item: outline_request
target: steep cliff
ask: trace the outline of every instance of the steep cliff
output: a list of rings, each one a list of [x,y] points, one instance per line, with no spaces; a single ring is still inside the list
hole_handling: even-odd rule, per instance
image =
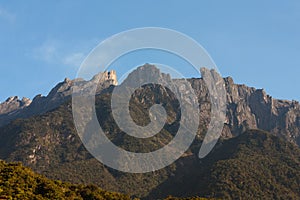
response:
[[[177,162],[166,168],[151,173],[141,174],[134,174],[122,173],[107,167],[93,158],[85,148],[77,135],[72,116],[72,105],[70,96],[72,91],[73,81],[67,79],[55,87],[47,97],[36,97],[32,103],[23,109],[32,116],[20,115],[26,119],[13,120],[8,124],[0,127],[0,158],[9,161],[20,161],[31,168],[52,178],[79,183],[94,183],[108,190],[112,190],[136,195],[140,197],[163,197],[168,194],[179,196],[187,196],[187,194],[216,196],[217,191],[212,188],[227,189],[220,197],[233,194],[236,198],[244,195],[241,190],[246,187],[251,194],[257,191],[271,199],[274,193],[286,198],[299,196],[299,148],[287,141],[299,144],[299,103],[292,101],[276,100],[266,94],[263,90],[235,84],[230,77],[222,79],[215,71],[211,71],[214,80],[224,80],[226,90],[227,108],[225,124],[220,142],[205,160],[199,160],[197,155],[208,125],[210,121],[211,109],[210,93],[203,79],[199,78],[188,79],[198,98],[200,113],[200,124],[197,137],[194,144]],[[95,100],[97,116],[100,124],[109,139],[121,148],[134,152],[150,152],[158,149],[169,143],[177,132],[181,115],[179,102],[173,92],[157,84],[148,84],[136,90],[131,97],[130,104],[131,116],[137,124],[146,125],[150,122],[149,108],[154,104],[160,104],[166,108],[168,116],[165,126],[156,136],[145,139],[137,139],[122,132],[116,124],[111,112],[111,101],[112,89],[120,86],[112,86],[111,80],[99,83]],[[159,70],[153,66],[148,65],[147,74],[171,81],[169,76],[159,74]],[[96,75],[91,81],[75,80],[88,90],[90,85],[102,75]],[[133,83],[140,78],[138,69],[128,81]],[[272,135],[258,131],[252,132],[247,129],[262,129],[270,131]],[[209,186],[205,183],[210,180],[215,180],[214,185]],[[293,183],[289,183],[289,176],[294,178]],[[251,185],[246,184],[245,180],[251,179]],[[256,167],[258,172],[251,171],[252,167]],[[221,169],[227,170],[223,177]],[[192,99],[183,99],[188,103]],[[268,188],[264,188],[265,184],[269,184]],[[183,80],[173,80],[178,83]],[[289,191],[291,196],[283,191]],[[288,183],[293,186],[287,188]],[[235,159],[237,164],[231,161]],[[285,140],[279,139],[277,135]],[[224,162],[226,167],[222,168]]]

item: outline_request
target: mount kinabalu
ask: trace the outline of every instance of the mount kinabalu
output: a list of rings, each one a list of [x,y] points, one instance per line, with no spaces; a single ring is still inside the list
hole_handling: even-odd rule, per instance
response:
[[[200,166],[197,156],[199,145],[209,122],[210,112],[210,99],[207,87],[202,79],[198,78],[188,79],[198,98],[200,109],[200,125],[196,141],[181,159],[167,168],[152,173],[142,174],[129,174],[118,172],[103,165],[94,159],[85,149],[77,135],[72,118],[71,95],[73,82],[77,81],[88,88],[90,82],[82,80],[66,80],[55,87],[47,97],[38,96],[29,104],[10,104],[11,100],[1,104],[0,127],[0,158],[9,161],[20,161],[38,172],[42,173],[51,178],[80,183],[95,183],[105,189],[133,194],[140,197],[157,198],[172,194],[179,196],[202,195],[221,198],[229,194],[233,199],[242,196],[240,172],[246,180],[251,180],[255,187],[246,186],[248,193],[266,194],[265,198],[272,198],[273,192],[280,197],[279,191],[285,191],[282,198],[292,198],[300,195],[299,186],[300,179],[299,170],[300,157],[299,148],[287,141],[300,145],[299,137],[300,123],[300,110],[298,102],[277,100],[270,97],[264,91],[242,85],[234,84],[232,78],[224,78],[227,94],[227,115],[222,138],[234,138],[220,142],[212,153],[216,158],[212,157],[202,160]],[[155,103],[161,103],[167,109],[168,119],[164,128],[157,136],[141,140],[134,139],[119,130],[115,123],[110,110],[110,99],[112,90],[116,82],[116,77],[106,74],[99,84],[96,99],[97,116],[101,126],[114,143],[127,150],[135,152],[149,152],[157,149],[168,143],[176,133],[180,119],[179,105],[173,93],[158,85],[148,85],[138,90],[133,94],[130,104],[132,118],[140,125],[147,125],[149,121],[149,107]],[[130,74],[127,80],[132,81],[139,75],[139,70],[147,68],[149,76],[163,76],[168,80],[169,76],[161,75],[158,69],[151,65],[144,65]],[[216,179],[219,175],[215,174],[218,170],[213,171],[209,169],[221,165],[219,158],[229,167],[224,170],[236,169],[236,171],[226,171],[225,179]],[[249,174],[243,174],[251,164],[259,169],[260,173],[263,169],[268,170],[259,175],[249,170]],[[250,129],[262,129],[270,132],[276,136],[280,136],[283,140],[260,131],[251,132]],[[260,166],[255,162],[243,166],[244,160],[260,160]],[[219,190],[223,188],[226,194],[219,196],[214,187]],[[284,177],[294,177],[293,185],[289,186],[289,181]],[[210,71],[216,79],[222,79],[214,70]],[[209,189],[204,181],[213,180]],[[276,170],[286,169],[278,175],[274,174]],[[268,180],[259,180],[263,175]],[[268,158],[264,158],[264,152],[268,153]],[[98,80],[101,74],[93,78]],[[237,160],[236,165],[230,160]],[[179,188],[174,186],[182,184]],[[265,150],[260,150],[260,145]],[[263,187],[266,183],[269,187]],[[199,191],[203,185],[203,190]]]
[[[227,109],[225,125],[222,135],[225,137],[231,137],[236,136],[248,129],[260,129],[268,131],[289,141],[300,145],[300,104],[296,101],[278,100],[271,97],[262,89],[257,89],[243,85],[235,84],[231,77],[224,78],[227,94]],[[71,98],[72,90],[71,88],[75,80],[66,79],[53,88],[49,94],[45,97],[37,95],[32,101],[26,98],[20,100],[16,97],[10,97],[4,102],[0,104],[0,127],[18,118],[26,118],[44,113],[52,109],[56,108],[63,103]],[[200,120],[204,130],[209,121],[210,103],[209,92],[202,78],[192,78],[188,79],[198,98],[201,113]],[[98,93],[112,85],[117,85],[117,80],[115,71],[98,74],[105,77],[99,84],[98,89]],[[158,69],[151,65],[144,65],[149,68],[149,73],[155,74],[160,73]],[[212,72],[215,77],[220,77],[213,69]],[[129,80],[133,81],[137,78],[132,75]],[[88,84],[88,81],[82,81],[83,84]],[[139,76],[137,72],[134,76]],[[94,79],[98,78],[95,75]]]

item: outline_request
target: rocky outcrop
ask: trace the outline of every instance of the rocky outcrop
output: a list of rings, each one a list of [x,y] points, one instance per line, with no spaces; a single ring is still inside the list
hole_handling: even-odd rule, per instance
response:
[[[256,89],[245,85],[235,84],[231,76],[224,79],[226,91],[227,108],[226,115],[225,125],[222,133],[223,137],[234,137],[249,129],[260,129],[268,131],[289,141],[300,145],[300,106],[298,102],[294,101],[281,100],[275,99],[270,96],[262,89]],[[94,76],[91,81],[87,81],[78,79],[74,80],[67,79],[55,86],[47,96],[37,95],[32,102],[26,98],[20,100],[16,97],[10,97],[4,102],[0,104],[0,127],[17,118],[25,118],[46,112],[57,107],[66,101],[71,99],[73,81],[87,89],[99,79],[97,93],[101,92],[104,89],[117,84],[116,71],[100,73]],[[202,135],[206,130],[210,121],[211,113],[211,104],[210,95],[207,86],[202,78],[188,79],[198,98],[200,113],[200,122],[199,131]],[[153,65],[147,64],[140,67],[137,72],[130,74],[126,81],[130,85],[134,85],[137,80],[147,82],[150,76],[155,76],[161,72]],[[161,74],[162,80],[171,81],[171,77],[166,74]],[[139,77],[139,70],[145,70],[149,76],[147,76]],[[218,78],[217,72],[212,71],[213,78]],[[192,100],[186,99],[187,103]],[[143,98],[141,93],[139,98]]]
[[[102,77],[97,83],[97,92],[101,92],[103,89],[107,88],[112,85],[117,85],[117,78],[116,73],[113,69],[112,71],[100,73],[94,76],[91,81],[86,81],[82,79],[71,80],[67,78],[62,82],[57,84],[50,92],[47,96],[43,96],[40,94],[34,97],[32,101],[26,97],[19,101],[18,97],[10,97],[4,102],[0,104],[0,127],[18,118],[27,118],[36,115],[42,114],[57,107],[66,101],[71,99],[72,91],[72,87],[75,81],[78,82],[86,88],[88,88],[92,82],[94,85],[96,79],[100,76]]]
[[[4,102],[0,104],[0,115],[15,112],[28,106],[31,104],[31,100],[25,97],[24,96],[21,100],[16,96],[12,97],[10,97]]]
[[[275,99],[268,95],[266,93],[263,89],[257,89],[243,85],[235,84],[231,77],[223,78],[226,86],[227,98],[227,109],[225,125],[223,131],[223,137],[234,137],[249,129],[260,129],[268,131],[289,141],[300,145],[300,106],[298,102],[294,101],[281,100]],[[190,81],[193,87],[196,91],[198,95],[201,113],[201,123],[207,125],[209,121],[210,106],[209,93],[203,79],[191,79]]]
[[[261,129],[272,133],[289,141],[300,145],[300,104],[296,101],[291,101],[275,99],[269,95],[262,89],[258,89],[241,84],[235,84],[231,77],[227,77],[223,79],[224,81],[219,80],[221,76],[214,70],[201,69],[201,73],[211,73],[212,77],[216,83],[225,83],[226,95],[226,115],[225,124],[223,129],[222,136],[227,138],[234,137],[250,129]],[[210,93],[206,84],[202,78],[191,78],[193,79],[188,79],[198,98],[200,114],[200,118],[199,135],[204,135],[211,120],[211,102]],[[125,80],[129,86],[137,82],[148,82],[149,76],[158,76],[161,72],[154,65],[146,64],[136,70],[136,72],[129,74],[128,78]],[[171,82],[171,77],[166,74],[161,74],[162,79],[167,82]],[[140,98],[143,102],[142,94],[137,94]],[[180,79],[173,81],[179,83],[181,80]],[[189,103],[190,99],[184,99]],[[148,77],[144,75],[148,73]]]

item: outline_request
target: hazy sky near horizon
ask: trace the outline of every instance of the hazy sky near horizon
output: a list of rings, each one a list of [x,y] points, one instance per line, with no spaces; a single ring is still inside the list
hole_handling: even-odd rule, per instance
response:
[[[217,65],[219,70],[223,76],[232,76],[236,83],[241,83],[258,88],[263,88],[272,96],[276,98],[300,100],[299,88],[300,84],[300,1],[296,0],[279,1],[275,0],[255,1],[199,1],[195,0],[187,1],[166,0],[162,1],[131,0],[125,1],[77,1],[65,0],[43,1],[34,0],[18,1],[12,1],[0,1],[0,67],[1,71],[0,88],[0,101],[4,101],[9,96],[27,97],[32,98],[39,93],[46,95],[55,85],[66,77],[75,78],[81,62],[96,45],[110,36],[129,29],[150,26],[167,28],[179,31],[193,38],[207,50]],[[135,55],[113,66],[117,69],[135,63],[140,64],[144,62],[153,63],[160,59],[151,53],[146,57],[141,59],[141,55]],[[191,73],[190,76],[199,76]]]

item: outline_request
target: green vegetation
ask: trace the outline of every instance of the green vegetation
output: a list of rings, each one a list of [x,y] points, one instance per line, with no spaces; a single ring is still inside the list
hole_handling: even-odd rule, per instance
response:
[[[82,144],[77,134],[73,123],[71,107],[71,102],[67,102],[58,108],[44,114],[26,119],[22,119],[16,120],[8,125],[0,128],[0,158],[7,161],[18,161],[51,179],[57,179],[78,184],[95,184],[106,190],[116,191],[141,197],[145,196],[158,185],[165,181],[177,167],[174,165],[162,170],[156,172],[144,174],[135,174],[121,173],[106,167],[91,156]],[[171,134],[164,129],[159,136],[153,137],[145,141],[126,136],[117,127],[112,118],[110,111],[110,94],[104,93],[96,97],[97,113],[104,130],[110,133],[108,136],[115,143],[125,149],[132,151],[139,151],[143,149],[148,152],[161,147],[172,138]],[[134,113],[135,119],[145,119],[145,115],[138,111],[144,112],[139,104],[134,104],[136,112]]]
[[[241,135],[229,140],[220,141],[218,145],[208,157],[199,162],[195,159],[194,161],[190,160],[182,161],[185,163],[185,167],[177,169],[175,175],[159,186],[148,196],[152,197],[162,196],[165,193],[175,196],[183,196],[188,193],[191,196],[196,196],[211,197],[223,199],[300,199],[300,149],[295,145],[279,138],[266,132],[258,130],[252,130],[246,132]]]
[[[214,192],[217,197],[232,199],[242,198],[249,199],[256,199],[260,198],[265,199],[299,199],[300,195],[300,152],[299,148],[293,145],[265,132],[252,130],[245,133],[239,137],[231,140],[224,144],[223,149],[228,151],[231,155],[227,157],[222,152],[215,152],[214,156],[220,159],[211,167],[210,181],[208,187],[210,192]]]
[[[179,198],[170,196],[165,199],[166,200],[209,200],[206,198],[197,197],[185,198]]]
[[[71,108],[71,102],[67,102],[59,107],[44,114],[26,119],[20,119],[0,128],[0,158],[7,161],[19,161],[48,178],[62,181],[51,181],[40,175],[36,175],[28,169],[16,164],[7,164],[1,162],[1,180],[1,195],[16,195],[34,195],[49,199],[62,198],[84,198],[86,194],[93,194],[100,198],[102,194],[113,195],[121,195],[116,193],[108,193],[102,190],[114,191],[145,199],[161,199],[165,198],[176,199],[167,195],[181,197],[198,196],[211,198],[230,199],[300,199],[300,151],[299,147],[268,133],[258,130],[248,131],[234,138],[220,141],[211,153],[204,159],[200,160],[197,156],[201,143],[200,136],[186,154],[176,162],[170,166],[154,172],[142,174],[131,174],[119,172],[105,166],[92,157],[82,144],[76,133],[73,122]],[[163,98],[157,101],[168,107],[168,122],[159,134],[146,140],[133,138],[121,132],[113,120],[110,109],[110,94],[105,92],[96,97],[97,115],[101,125],[109,138],[117,145],[127,150],[135,152],[149,152],[162,147],[171,140],[178,127],[179,114],[175,112],[177,104],[173,98],[165,102]],[[156,99],[150,94],[138,94],[132,101],[130,105],[133,110],[132,117],[136,122],[145,125],[148,119],[148,108]],[[155,87],[156,93],[164,92]],[[85,186],[93,183],[97,186]],[[144,95],[149,97],[142,101]],[[128,198],[125,194],[119,197]],[[70,182],[77,185],[60,182]],[[136,103],[140,101],[145,104]],[[30,175],[26,176],[27,171]]]
[[[76,185],[68,183],[64,183],[60,181],[53,181],[46,178],[33,172],[28,168],[24,167],[19,163],[5,163],[4,161],[0,161],[0,199],[31,199],[74,199],[81,200],[79,199],[100,200],[116,200],[118,199],[123,200],[127,200],[132,199],[127,195],[105,191],[93,185],[83,186],[85,185]]]
[[[56,181],[50,180],[43,176],[35,173],[29,168],[23,167],[21,163],[7,163],[0,160],[0,199],[10,199],[35,200],[52,199],[89,200],[131,200],[130,196],[114,192],[105,191],[94,185],[78,185],[69,183],[65,183],[61,181]],[[165,200],[204,200],[205,198],[196,197],[188,198],[177,198],[169,196]],[[138,200],[137,197],[133,199]]]

